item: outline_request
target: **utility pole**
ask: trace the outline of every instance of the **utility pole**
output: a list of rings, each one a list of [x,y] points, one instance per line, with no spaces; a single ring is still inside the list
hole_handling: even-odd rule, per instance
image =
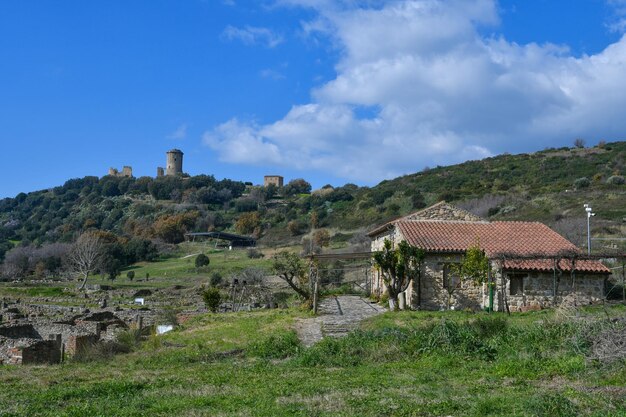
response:
[[[597,214],[593,213],[592,209],[589,204],[584,204],[584,206],[587,216],[587,241],[588,255],[592,254],[591,253],[591,244],[590,225],[590,219],[591,217],[596,215]]]

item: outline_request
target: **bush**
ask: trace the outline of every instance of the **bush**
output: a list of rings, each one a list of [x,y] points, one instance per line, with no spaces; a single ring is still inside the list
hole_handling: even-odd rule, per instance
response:
[[[625,180],[623,176],[619,175],[613,175],[606,180],[607,184],[618,185],[623,185],[625,182]]]
[[[583,178],[579,178],[574,181],[574,187],[577,189],[581,189],[589,187],[591,183],[589,179],[585,177],[581,177]]]
[[[212,312],[217,312],[221,303],[221,295],[219,289],[212,287],[205,289],[202,293],[202,297],[204,302],[208,309]]]
[[[264,257],[265,255],[260,251],[255,248],[249,248],[247,251],[247,257],[251,259],[259,259]]]
[[[135,272],[133,271],[128,271],[126,275],[129,280],[131,281],[133,280],[135,276]]]
[[[269,337],[253,343],[247,348],[247,353],[251,356],[266,359],[283,359],[296,354],[299,352],[301,346],[297,334],[293,331],[283,331],[270,335]]]
[[[303,234],[307,229],[307,224],[301,221],[295,220],[293,220],[288,223],[287,227],[292,236],[295,236]]]
[[[223,278],[223,276],[218,272],[216,271],[212,273],[210,277],[210,285],[213,287],[217,287],[222,284]]]
[[[116,342],[118,346],[120,352],[131,352],[138,348],[140,344],[141,340],[141,329],[129,329],[119,333],[116,338]]]
[[[198,268],[200,268],[209,265],[210,261],[209,257],[207,255],[203,254],[200,254],[196,257],[195,262],[195,267]]]

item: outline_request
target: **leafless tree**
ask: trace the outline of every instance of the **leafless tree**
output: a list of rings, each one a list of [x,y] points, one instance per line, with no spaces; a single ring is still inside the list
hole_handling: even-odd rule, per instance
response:
[[[89,274],[96,269],[103,255],[103,245],[100,238],[96,235],[92,233],[86,232],[79,237],[68,254],[68,259],[71,271],[77,275],[82,276],[83,280],[79,288],[80,290],[84,289]]]

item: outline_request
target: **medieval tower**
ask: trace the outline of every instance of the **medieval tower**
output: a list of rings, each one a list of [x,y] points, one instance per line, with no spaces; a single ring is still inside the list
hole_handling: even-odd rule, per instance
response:
[[[167,161],[166,166],[165,175],[169,176],[183,174],[183,152],[177,149],[173,149],[167,152]]]

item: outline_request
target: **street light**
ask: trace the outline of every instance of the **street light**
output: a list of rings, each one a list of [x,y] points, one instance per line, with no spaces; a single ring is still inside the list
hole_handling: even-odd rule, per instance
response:
[[[592,209],[589,204],[584,204],[584,207],[587,214],[587,239],[588,255],[592,254],[591,253],[591,245],[590,226],[590,219],[591,217],[596,215],[596,214],[592,212]]]

